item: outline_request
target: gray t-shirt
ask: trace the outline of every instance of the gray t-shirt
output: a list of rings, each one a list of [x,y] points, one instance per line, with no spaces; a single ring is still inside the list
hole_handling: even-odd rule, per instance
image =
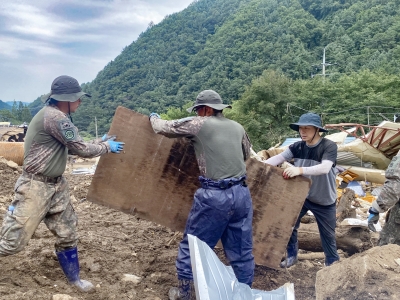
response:
[[[334,171],[337,157],[337,145],[329,139],[321,138],[319,142],[313,146],[309,146],[303,141],[296,142],[283,152],[282,155],[287,161],[294,159],[294,165],[297,167],[311,167],[320,164],[324,160],[329,160],[333,162],[332,168],[330,170],[327,174],[308,176],[304,175],[312,180],[311,188],[307,197],[308,200],[314,203],[325,206],[330,205],[336,202],[337,195],[336,190],[336,176]]]

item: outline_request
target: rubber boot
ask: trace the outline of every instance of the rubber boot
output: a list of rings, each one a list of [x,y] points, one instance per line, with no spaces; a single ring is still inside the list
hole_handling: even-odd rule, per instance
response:
[[[340,260],[336,257],[326,257],[325,260],[325,266],[329,266],[334,263],[334,262]]]
[[[280,265],[281,268],[286,268],[290,267],[298,262],[298,257],[297,259],[298,251],[298,242],[296,242],[296,243],[292,245],[288,244],[287,249],[287,255],[286,259],[281,262]]]
[[[77,248],[71,248],[60,252],[56,252],[58,260],[63,271],[69,283],[76,286],[80,290],[84,292],[88,292],[94,288],[93,284],[90,282],[85,280],[81,280],[79,276],[80,271],[78,255]]]
[[[194,289],[194,285],[193,280],[188,280],[182,279],[184,280],[178,280],[178,287],[174,287],[169,290],[169,300],[193,300],[196,298]]]

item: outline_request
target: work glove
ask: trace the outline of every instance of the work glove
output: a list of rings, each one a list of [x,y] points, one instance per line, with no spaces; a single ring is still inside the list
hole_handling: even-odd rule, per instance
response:
[[[152,112],[149,116],[149,118],[150,120],[153,116],[158,118],[161,119],[160,115],[156,113]]]
[[[108,140],[107,143],[109,144],[111,152],[114,153],[120,153],[120,151],[122,151],[124,147],[125,142],[118,142],[110,140]]]
[[[375,223],[376,225],[379,220],[379,213],[375,208],[371,207],[370,208],[368,211],[369,212],[368,221],[368,227],[371,231],[376,232],[376,229],[374,225]]]
[[[102,140],[104,142],[109,140],[114,141],[116,139],[116,135],[110,135],[106,133],[106,134],[103,135]]]
[[[286,179],[301,175],[302,173],[302,168],[300,167],[296,167],[292,166],[294,167],[289,167],[284,170],[283,173],[283,177]]]

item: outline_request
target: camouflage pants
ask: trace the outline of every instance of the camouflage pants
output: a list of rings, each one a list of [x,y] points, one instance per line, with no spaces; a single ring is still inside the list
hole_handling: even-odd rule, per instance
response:
[[[391,208],[390,212],[389,217],[381,232],[380,233],[380,237],[378,243],[379,247],[388,244],[396,244],[400,245],[400,201],[399,201]]]
[[[78,238],[76,231],[77,219],[75,212],[70,202],[68,183],[64,177],[57,183],[46,183],[32,179],[22,174],[17,181],[15,187],[15,197],[11,204],[14,208],[13,213],[7,212],[4,218],[0,236],[0,256],[12,255],[21,251],[26,246],[42,220],[48,228],[56,237],[55,248],[59,251],[76,246]]]

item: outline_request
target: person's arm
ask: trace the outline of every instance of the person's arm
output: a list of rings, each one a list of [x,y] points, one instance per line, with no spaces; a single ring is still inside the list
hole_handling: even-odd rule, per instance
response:
[[[385,173],[386,180],[379,195],[376,200],[372,203],[372,207],[378,212],[381,213],[386,211],[396,203],[399,201],[400,195],[400,157],[399,153],[392,160],[388,168]]]
[[[329,173],[333,165],[333,162],[329,160],[324,160],[319,164],[314,166],[308,167],[302,167],[302,175],[321,175]]]
[[[189,117],[181,119],[173,120],[162,120],[157,114],[153,113],[150,116],[150,121],[153,129],[155,133],[163,135],[169,138],[183,137],[187,137],[189,138],[196,135],[200,130],[205,121],[206,121],[207,117]]]
[[[376,231],[375,225],[379,220],[379,213],[383,213],[398,202],[400,197],[400,150],[397,155],[392,160],[388,168],[385,173],[386,180],[379,195],[376,200],[372,202],[372,205],[369,210],[368,221],[368,226],[371,231]]]
[[[83,141],[78,132],[78,128],[63,114],[60,111],[60,115],[55,117],[46,119],[44,129],[48,133],[69,149],[72,153],[82,157],[86,157],[89,158],[99,156],[108,152],[111,152],[110,146],[107,142],[103,142],[96,144],[87,143]]]
[[[268,159],[262,162],[273,166],[277,166],[281,164],[286,161],[285,157],[281,154],[276,154],[278,155],[272,156],[272,157]]]

